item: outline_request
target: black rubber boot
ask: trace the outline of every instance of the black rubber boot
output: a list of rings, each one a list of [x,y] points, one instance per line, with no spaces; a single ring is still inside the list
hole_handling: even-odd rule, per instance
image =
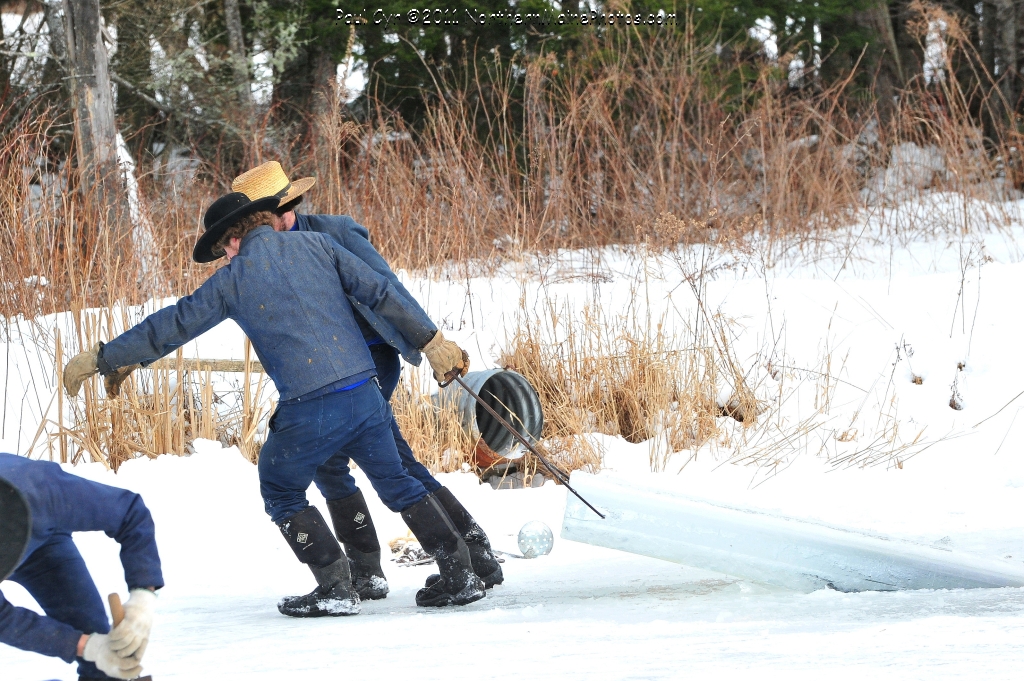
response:
[[[381,567],[381,548],[370,513],[361,490],[346,498],[328,501],[328,508],[337,537],[342,543],[349,561],[353,585],[362,600],[375,600],[385,598],[389,591],[388,583]]]
[[[468,549],[441,505],[433,495],[427,495],[424,499],[403,511],[401,515],[425,551],[433,555],[440,571],[440,575],[433,575],[427,579],[426,586],[416,594],[416,605],[440,607],[450,605],[464,605],[484,598],[486,592],[483,582],[473,571]]]
[[[341,616],[359,614],[361,601],[352,586],[348,560],[320,513],[315,507],[309,507],[279,524],[282,534],[300,561],[308,565],[318,584],[317,589],[303,596],[287,597],[278,602],[278,610],[285,615],[295,617]]]
[[[467,546],[474,571],[484,583],[487,589],[503,582],[503,574],[502,569],[491,548],[487,535],[468,511],[446,487],[442,487],[433,493],[443,507]]]

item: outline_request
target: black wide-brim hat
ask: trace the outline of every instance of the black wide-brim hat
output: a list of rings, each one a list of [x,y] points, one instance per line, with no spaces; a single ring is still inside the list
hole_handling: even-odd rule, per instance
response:
[[[31,531],[31,515],[29,507],[22,493],[5,479],[0,478],[0,581],[7,579],[20,563],[29,542]]]
[[[199,238],[194,248],[192,257],[195,262],[202,263],[212,262],[223,256],[213,253],[213,247],[229,227],[245,216],[261,211],[271,211],[278,207],[280,199],[278,195],[252,200],[243,192],[232,192],[219,198],[209,207],[204,215],[205,232]]]

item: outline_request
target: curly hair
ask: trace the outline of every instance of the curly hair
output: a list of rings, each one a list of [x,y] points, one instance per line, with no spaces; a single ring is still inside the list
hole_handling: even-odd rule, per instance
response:
[[[257,227],[263,225],[268,225],[272,226],[274,221],[274,213],[271,211],[259,211],[243,217],[227,228],[222,235],[212,247],[212,252],[219,257],[225,255],[225,248],[230,242],[232,238],[237,238],[241,239],[251,231]]]

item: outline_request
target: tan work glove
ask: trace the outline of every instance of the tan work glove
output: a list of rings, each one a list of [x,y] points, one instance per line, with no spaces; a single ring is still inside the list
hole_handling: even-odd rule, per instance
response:
[[[123,367],[104,377],[104,384],[108,398],[116,397],[120,392],[120,386],[133,371],[141,367],[140,363]]]
[[[468,353],[453,342],[445,339],[442,333],[439,329],[434,336],[422,349],[428,360],[433,371],[434,379],[440,383],[447,379],[453,371],[457,371],[459,376],[463,376],[467,373],[469,365],[469,358]]]
[[[63,372],[63,383],[68,396],[77,396],[80,391],[82,383],[88,378],[98,372],[97,362],[101,345],[97,342],[93,347],[76,355],[66,365]]]

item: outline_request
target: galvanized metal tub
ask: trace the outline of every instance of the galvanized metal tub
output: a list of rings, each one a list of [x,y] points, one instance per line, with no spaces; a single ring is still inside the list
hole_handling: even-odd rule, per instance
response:
[[[540,438],[543,428],[543,412],[537,392],[525,377],[515,371],[502,369],[493,369],[488,371],[468,372],[462,380],[526,439],[532,443]],[[496,454],[511,459],[517,458],[525,451],[508,431],[455,382],[440,390],[433,398],[438,406],[454,405],[458,411],[462,425],[466,433],[475,440],[479,438]]]

